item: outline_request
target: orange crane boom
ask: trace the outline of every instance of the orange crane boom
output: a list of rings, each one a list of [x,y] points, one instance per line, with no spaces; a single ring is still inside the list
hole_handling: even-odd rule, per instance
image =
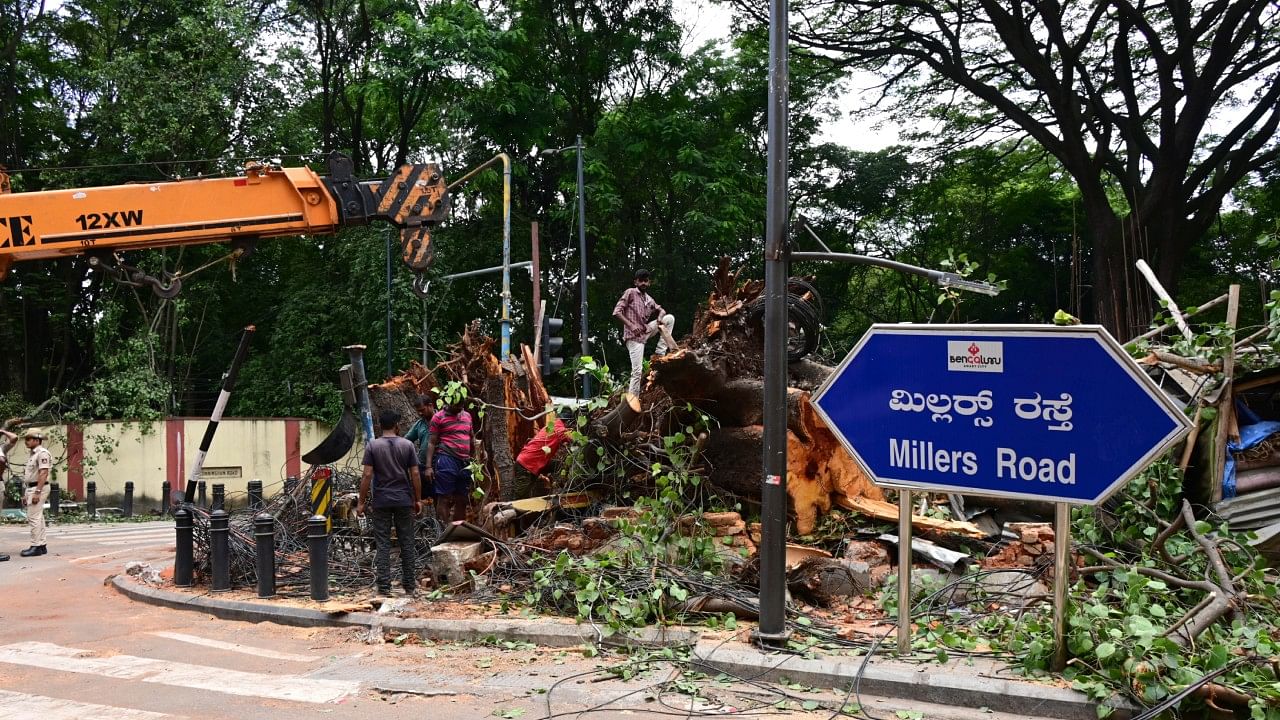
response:
[[[322,176],[305,167],[285,167],[264,163],[248,163],[242,176],[197,179],[21,193],[8,193],[8,179],[0,172],[0,280],[15,262],[88,254],[93,265],[111,267],[111,260],[121,251],[230,241],[239,253],[250,250],[258,239],[284,236],[333,234],[343,227],[381,220],[400,228],[403,260],[418,274],[425,270],[431,261],[430,230],[448,215],[449,199],[443,175],[436,164],[403,165],[389,178],[371,181],[354,180],[350,160],[335,153],[329,157],[329,175]],[[181,276],[159,279],[144,276],[134,279],[148,282],[161,297],[176,294]]]

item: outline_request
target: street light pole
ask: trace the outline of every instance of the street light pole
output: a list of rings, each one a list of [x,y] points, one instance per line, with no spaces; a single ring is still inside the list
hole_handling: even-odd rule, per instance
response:
[[[511,196],[512,168],[510,156],[505,153],[500,153],[489,160],[471,170],[462,177],[449,184],[446,190],[451,192],[469,181],[485,169],[500,162],[503,168],[503,227],[502,250],[502,292],[500,360],[504,361],[510,356],[511,326],[510,301],[511,297],[510,289],[511,219]]]
[[[588,329],[588,305],[587,250],[585,234],[585,192],[582,136],[578,134],[576,143],[577,155],[577,182],[579,217],[580,292],[581,340],[581,352],[583,357],[590,356],[590,349]],[[591,378],[590,374],[582,374],[584,398],[592,398]]]

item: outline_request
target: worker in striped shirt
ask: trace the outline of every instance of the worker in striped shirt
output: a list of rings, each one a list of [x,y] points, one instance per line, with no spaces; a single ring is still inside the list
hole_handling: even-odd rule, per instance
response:
[[[639,269],[634,274],[634,287],[626,290],[614,308],[613,315],[623,324],[623,338],[631,363],[631,372],[628,391],[634,395],[640,392],[645,342],[656,334],[661,335],[655,351],[660,355],[677,345],[671,334],[674,327],[674,316],[666,312],[647,292],[651,282],[649,270]]]
[[[466,520],[473,478],[469,466],[474,453],[475,445],[472,415],[462,408],[462,398],[455,398],[443,409],[436,412],[431,418],[428,429],[429,435],[426,457],[430,464],[426,470],[426,477],[432,481],[436,500],[437,517],[443,522]]]

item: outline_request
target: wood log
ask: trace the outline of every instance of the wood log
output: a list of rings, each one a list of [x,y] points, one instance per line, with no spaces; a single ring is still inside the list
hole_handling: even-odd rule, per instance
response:
[[[1202,374],[1212,374],[1221,371],[1221,366],[1216,364],[1208,363],[1203,360],[1183,357],[1171,353],[1159,351],[1152,351],[1138,362],[1150,366],[1165,364],[1172,365],[1193,373]]]
[[[788,371],[789,382],[791,386],[811,391],[815,390],[830,377],[836,368],[806,359],[789,364]]]
[[[897,505],[875,499],[838,494],[834,501],[840,506],[867,516],[890,522],[897,522],[899,513]],[[949,521],[918,515],[912,515],[912,529],[951,534],[956,534],[974,538],[983,538],[987,535],[974,524],[961,521]]]
[[[623,392],[615,406],[606,412],[597,422],[600,429],[596,434],[602,436],[612,442],[621,442],[625,435],[633,430],[637,420],[641,416],[642,408],[640,398],[627,392]]]
[[[819,605],[829,606],[838,601],[861,595],[874,589],[868,577],[858,575],[841,559],[813,557],[804,560],[794,569],[787,573],[787,585],[792,592],[806,598]]]
[[[787,493],[796,517],[795,531],[799,534],[808,534],[816,527],[817,517],[831,510],[833,494],[838,493],[858,498],[867,497],[883,501],[883,492],[871,483],[833,435],[823,427],[811,426],[813,437],[807,443],[788,431]],[[761,454],[763,427],[755,426],[722,428],[711,432],[704,455],[710,468],[709,477],[714,485],[747,497],[760,497],[762,480]]]

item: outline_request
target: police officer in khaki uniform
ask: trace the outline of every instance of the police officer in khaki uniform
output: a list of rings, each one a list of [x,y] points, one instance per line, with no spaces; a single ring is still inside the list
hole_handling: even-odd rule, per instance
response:
[[[25,467],[24,486],[24,505],[26,509],[28,524],[31,529],[31,546],[19,554],[24,557],[29,557],[47,554],[45,542],[45,533],[44,504],[48,500],[50,491],[49,478],[52,462],[50,453],[43,445],[44,434],[38,430],[28,430],[24,435],[24,440],[30,454]]]

